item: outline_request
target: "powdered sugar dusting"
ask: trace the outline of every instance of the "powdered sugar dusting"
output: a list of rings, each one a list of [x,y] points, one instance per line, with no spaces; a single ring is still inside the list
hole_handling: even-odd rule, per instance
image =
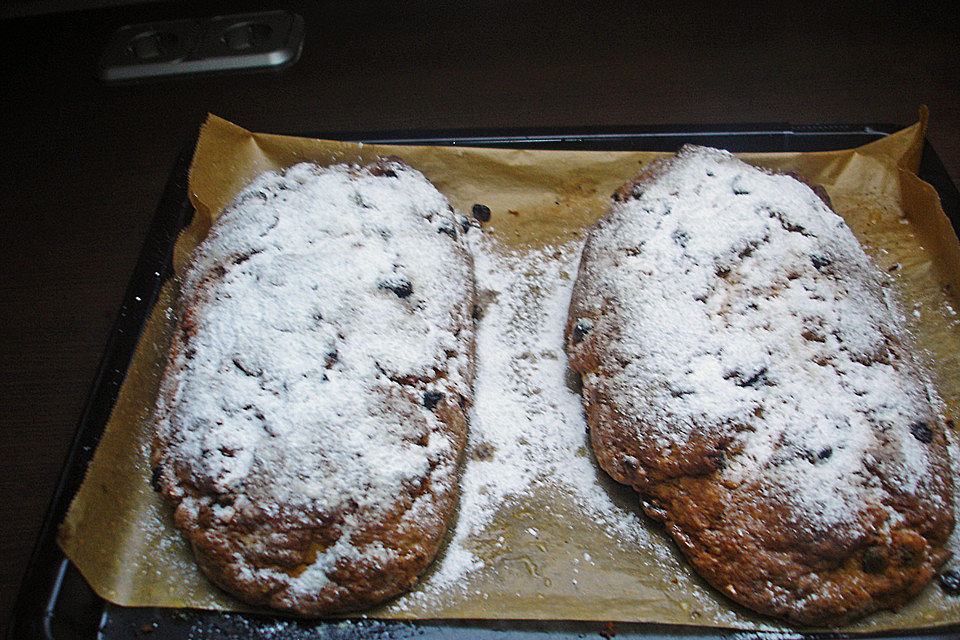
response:
[[[757,488],[789,506],[788,520],[816,535],[858,536],[865,521],[856,505],[879,505],[890,492],[914,497],[932,509],[945,509],[942,470],[928,447],[938,421],[931,404],[932,392],[902,344],[902,318],[890,300],[879,271],[873,267],[847,226],[808,187],[787,176],[766,174],[716,150],[689,147],[596,226],[587,245],[582,273],[583,303],[574,312],[591,321],[593,336],[617,335],[603,376],[585,374],[584,387],[600,387],[621,415],[634,417],[643,427],[636,437],[665,458],[678,457],[704,439],[724,443],[727,452],[723,484]],[[892,524],[899,514],[888,508]]]
[[[181,323],[158,406],[156,463],[161,463],[161,482],[187,519],[210,518],[220,527],[244,517],[299,522],[268,539],[246,542],[251,553],[272,557],[303,528],[336,521],[338,532],[306,569],[296,575],[237,557],[238,569],[290,587],[274,597],[281,603],[326,587],[330,572],[344,563],[391,562],[397,553],[376,543],[356,543],[352,533],[368,528],[406,492],[413,496],[407,515],[441,532],[443,516],[434,495],[453,491],[461,438],[443,426],[436,407],[467,405],[471,400],[473,279],[469,255],[462,245],[460,226],[444,197],[418,172],[389,161],[373,169],[342,165],[324,169],[307,163],[257,178],[223,214],[193,258],[183,280],[180,304]],[[417,491],[429,479],[431,492]]]

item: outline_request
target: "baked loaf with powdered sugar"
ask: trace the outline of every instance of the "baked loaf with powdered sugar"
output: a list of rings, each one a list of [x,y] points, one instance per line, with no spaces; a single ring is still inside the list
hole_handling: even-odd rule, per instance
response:
[[[182,274],[177,326],[157,405],[152,455],[154,485],[174,508],[176,523],[193,548],[200,567],[216,583],[248,603],[314,616],[368,607],[409,589],[437,552],[457,498],[457,467],[465,441],[473,371],[474,268],[461,236],[464,231],[446,200],[421,173],[389,159],[366,167],[301,165],[259,177],[224,210]]]
[[[789,176],[760,171],[717,149],[686,147],[675,157],[655,163],[617,193],[612,209],[592,228],[584,249],[564,335],[572,369],[580,373],[591,442],[599,464],[615,479],[636,489],[646,512],[664,525],[696,570],[723,594],[758,611],[807,625],[840,625],[877,609],[899,607],[919,592],[948,557],[944,545],[954,525],[951,476],[946,450],[945,425],[927,379],[905,342],[903,321],[884,286],[882,274],[871,263],[844,222],[807,186]]]

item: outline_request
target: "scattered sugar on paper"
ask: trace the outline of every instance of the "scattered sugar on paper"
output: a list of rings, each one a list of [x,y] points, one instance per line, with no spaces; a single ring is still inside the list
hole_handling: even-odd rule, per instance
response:
[[[441,596],[447,598],[466,574],[483,568],[483,561],[468,549],[469,540],[490,524],[502,504],[519,499],[546,482],[568,495],[608,531],[630,544],[650,540],[637,513],[620,509],[596,480],[596,465],[586,452],[586,427],[579,395],[566,385],[567,361],[563,348],[563,331],[581,244],[504,254],[488,237],[473,240],[477,284],[483,310],[477,333],[477,368],[468,453],[461,479],[461,504],[456,528],[440,563],[421,588],[404,600],[407,607]]]

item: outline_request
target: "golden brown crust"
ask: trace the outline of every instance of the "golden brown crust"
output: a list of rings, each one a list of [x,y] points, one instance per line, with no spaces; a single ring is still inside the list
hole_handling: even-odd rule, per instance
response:
[[[334,544],[341,534],[344,513],[327,522],[279,521],[256,512],[225,525],[218,522],[207,509],[195,515],[175,509],[175,521],[190,543],[202,570],[216,584],[250,604],[272,607],[308,616],[332,614],[366,609],[411,589],[438,551],[448,522],[456,505],[456,489],[449,486],[432,487],[428,478],[421,489],[398,495],[388,511],[372,515],[353,536],[356,546],[379,545],[391,551],[392,559],[386,563],[373,560],[345,563],[327,574],[333,584],[312,594],[303,594],[294,599],[286,592],[287,582],[267,577],[254,577],[234,560],[240,553],[260,569],[273,569],[295,577],[317,559],[318,552]],[[451,434],[455,434],[458,448],[464,448],[467,421],[458,407],[444,418]],[[410,513],[413,501],[426,495],[434,502],[431,512]],[[166,492],[171,503],[180,504]]]
[[[932,405],[916,363],[894,333],[886,333],[884,350],[859,364],[892,367],[901,372],[904,405],[920,412],[903,435],[885,423],[870,426],[879,441],[865,453],[863,486],[856,495],[864,502],[846,505],[847,515],[830,515],[845,524],[822,531],[818,515],[805,516],[772,467],[745,468],[748,449],[771,408],[760,401],[747,416],[713,428],[705,424],[671,443],[671,431],[683,422],[666,410],[656,414],[625,399],[624,379],[645,380],[669,386],[676,380],[624,374],[648,366],[652,354],[629,352],[640,341],[619,312],[632,304],[629,286],[611,286],[617,278],[656,277],[645,265],[629,272],[629,260],[641,260],[646,249],[631,230],[631,216],[651,215],[655,204],[631,205],[653,186],[663,187],[653,199],[673,203],[684,196],[659,182],[686,159],[682,156],[655,163],[614,194],[615,208],[595,225],[587,241],[564,335],[571,368],[583,376],[583,400],[593,449],[600,466],[617,481],[634,487],[647,514],[662,522],[695,569],[725,596],[758,611],[804,625],[841,625],[878,609],[896,609],[920,592],[950,555],[944,546],[953,526],[952,484],[946,450],[945,426]],[[899,486],[903,453],[912,446],[922,449],[916,490]],[[727,300],[736,298],[740,274],[737,261],[715,269]],[[799,457],[809,456],[811,473],[847,444],[841,441],[818,451],[797,449]],[[803,273],[811,289],[819,278],[834,278],[817,258]],[[739,387],[778,385],[772,365]],[[695,392],[691,386],[666,395],[669,402]],[[830,269],[859,269],[836,256]],[[740,251],[740,261],[762,246]],[[783,225],[808,237],[811,230]],[[720,168],[736,160],[720,157]],[[644,398],[644,389],[634,389],[637,398]],[[648,401],[658,402],[651,387]],[[728,466],[738,466],[738,473],[729,473]],[[784,290],[774,288],[772,300]],[[732,306],[727,304],[715,324]],[[789,434],[778,441],[789,443]]]
[[[719,468],[726,454],[724,445],[703,441],[679,458],[657,458],[655,451],[644,450],[622,425],[630,422],[611,414],[608,403],[597,397],[585,402],[591,444],[600,466],[616,480],[637,490],[645,513],[660,521],[699,574],[726,596],[754,610],[805,625],[820,626],[842,625],[879,609],[896,609],[917,596],[951,555],[943,546],[952,529],[952,518],[948,512],[933,511],[914,501],[899,508],[910,515],[904,524],[880,534],[885,517],[878,512],[870,526],[878,532],[851,545],[849,541],[817,539],[783,518],[775,505],[768,504],[762,488],[724,485]],[[804,599],[816,589],[822,589],[825,582],[832,587],[823,597]],[[636,465],[624,461],[632,457],[642,462]]]

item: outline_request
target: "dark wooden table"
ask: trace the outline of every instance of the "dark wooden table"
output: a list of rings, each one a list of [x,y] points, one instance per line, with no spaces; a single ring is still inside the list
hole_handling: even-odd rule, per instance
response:
[[[176,156],[192,140],[207,111],[254,130],[299,132],[441,128],[766,122],[811,123],[914,122],[920,103],[931,107],[930,140],[956,182],[960,181],[960,32],[956,13],[913,7],[903,15],[876,8],[865,11],[840,3],[768,9],[759,14],[741,8],[694,10],[663,2],[650,12],[635,4],[508,2],[446,3],[421,1],[409,2],[286,3],[305,17],[307,34],[302,60],[283,74],[233,75],[113,87],[95,81],[96,58],[110,33],[122,24],[166,17],[236,12],[246,6],[238,3],[179,3],[0,21],[0,111],[0,212],[3,238],[0,265],[0,623],[5,625],[47,504],[148,226]]]

